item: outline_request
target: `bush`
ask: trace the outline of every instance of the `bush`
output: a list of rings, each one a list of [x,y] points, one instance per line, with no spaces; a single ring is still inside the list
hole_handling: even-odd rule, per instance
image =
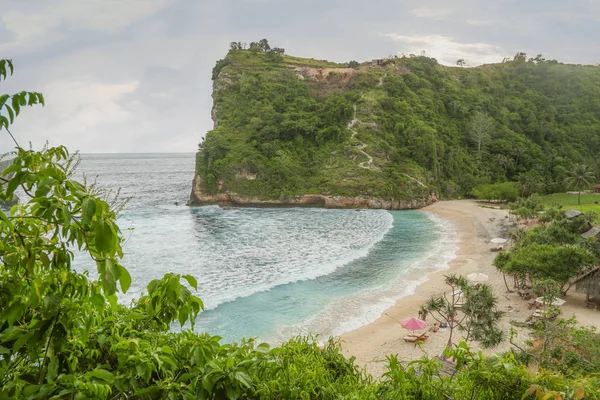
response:
[[[485,184],[481,184],[475,187],[472,191],[474,197],[481,200],[496,200],[508,202],[516,201],[518,197],[518,189],[516,183],[512,182],[501,182],[503,183]]]

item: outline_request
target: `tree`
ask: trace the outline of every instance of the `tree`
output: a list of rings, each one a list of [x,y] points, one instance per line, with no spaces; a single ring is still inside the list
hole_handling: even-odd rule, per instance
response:
[[[513,165],[513,163],[512,159],[503,154],[497,154],[494,159],[494,160],[498,165],[502,167],[504,172],[504,173],[505,178],[509,167]]]
[[[552,244],[541,244],[536,243],[526,246],[516,247],[498,257],[494,261],[494,265],[502,271],[508,274],[517,274],[524,286],[527,282],[534,283],[543,279],[551,279],[561,285],[561,292],[566,293],[570,287],[570,279],[580,274],[597,261],[596,257],[585,248],[580,246],[571,246]]]
[[[462,67],[464,67],[466,63],[464,59],[461,58],[456,61],[456,65]]]
[[[540,174],[536,171],[529,171],[526,173],[520,173],[517,177],[517,181],[519,185],[520,189],[521,197],[525,197],[527,195],[531,195],[535,193],[539,190],[541,183],[541,178]]]
[[[575,188],[578,192],[578,204],[581,205],[580,195],[581,197],[581,191],[587,187],[589,187],[594,179],[594,175],[587,165],[578,164],[569,172],[569,176],[565,180],[565,184],[569,187]]]
[[[358,68],[360,65],[357,61],[353,60],[347,63],[347,66],[350,68]]]
[[[451,348],[453,344],[453,334],[456,329],[466,332],[465,341],[478,340],[485,347],[493,347],[502,341],[502,333],[497,324],[502,315],[496,308],[496,299],[489,285],[481,284],[472,287],[463,276],[449,275],[444,281],[453,290],[448,296],[444,295],[431,298],[421,307],[438,322],[447,324],[450,331],[447,348]]]
[[[249,46],[249,50],[254,52],[258,52],[262,50],[260,44],[257,42],[251,42]]]
[[[262,51],[267,52],[270,50],[270,47],[267,39],[261,39],[258,44],[258,45]]]
[[[478,165],[481,161],[481,154],[490,137],[490,134],[493,128],[494,121],[486,114],[481,112],[477,112],[473,117],[469,125],[469,134],[472,141],[476,143],[477,149],[477,159]]]

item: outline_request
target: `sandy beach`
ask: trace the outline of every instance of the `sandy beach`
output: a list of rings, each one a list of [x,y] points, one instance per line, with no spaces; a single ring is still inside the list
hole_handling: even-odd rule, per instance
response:
[[[386,356],[390,354],[398,354],[400,360],[408,361],[420,358],[425,355],[432,357],[442,353],[448,341],[449,332],[442,329],[436,333],[431,332],[428,340],[419,346],[402,341],[408,332],[397,322],[412,317],[418,317],[418,309],[430,297],[449,292],[449,288],[444,282],[444,276],[450,274],[467,275],[474,272],[480,272],[489,276],[489,282],[498,299],[498,308],[506,313],[500,324],[505,333],[506,340],[495,348],[485,350],[486,354],[508,350],[511,346],[508,340],[511,326],[510,321],[523,321],[533,312],[528,307],[528,301],[522,300],[516,292],[508,293],[501,274],[491,265],[496,254],[490,251],[490,239],[497,237],[507,237],[506,233],[509,223],[507,211],[492,208],[482,207],[473,201],[467,200],[437,202],[423,209],[449,222],[453,225],[458,236],[458,250],[455,257],[449,264],[447,269],[430,274],[427,281],[417,287],[414,294],[401,299],[393,306],[388,309],[374,322],[356,330],[346,333],[341,336],[344,355],[356,357],[356,362],[374,376],[379,378],[385,371],[387,362]],[[565,298],[567,302],[561,307],[564,317],[569,317],[575,314],[581,325],[600,325],[600,311],[585,308],[585,296],[571,290]],[[520,340],[527,340],[527,329],[521,329],[519,335]],[[453,342],[458,342],[460,336],[460,332],[454,334]],[[427,320],[429,326],[436,322],[429,316]],[[471,346],[478,348],[477,342],[471,342]],[[510,279],[508,287],[512,287]]]

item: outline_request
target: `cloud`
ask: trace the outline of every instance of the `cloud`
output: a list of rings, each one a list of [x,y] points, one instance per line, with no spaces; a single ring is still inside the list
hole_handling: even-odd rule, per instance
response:
[[[0,20],[5,28],[13,34],[13,42],[5,43],[5,47],[12,46],[36,46],[69,37],[69,33],[64,30],[76,31],[81,30],[115,32],[153,13],[168,4],[168,0],[59,0],[46,2],[36,1],[21,4],[18,10],[9,10],[2,13]]]
[[[410,12],[414,15],[420,18],[439,19],[443,19],[447,17],[452,14],[452,10],[448,9],[440,8],[433,8],[423,7],[421,8],[414,9]]]
[[[480,20],[468,19],[464,21],[464,22],[470,25],[480,27],[484,27],[492,25],[498,22],[499,21],[489,20]]]
[[[202,137],[213,125],[210,117],[212,89],[211,71],[216,61],[224,57],[231,41],[251,42],[266,37],[273,46],[285,47],[291,55],[342,62],[365,60],[402,52],[419,54],[422,50],[442,63],[453,65],[458,58],[464,58],[469,65],[499,61],[520,51],[568,62],[595,63],[600,62],[600,49],[594,41],[600,34],[600,0],[532,0],[525,2],[501,0],[484,4],[475,0],[456,0],[451,4],[442,0],[423,0],[418,3],[408,0],[372,0],[366,9],[362,0],[294,2],[279,0],[1,0],[0,27],[0,57],[13,58],[16,68],[14,77],[0,84],[2,94],[33,89],[45,93],[48,106],[23,110],[12,131],[24,141],[40,145],[46,140],[86,152],[194,151]],[[0,135],[0,153],[13,147],[4,135]]]
[[[504,58],[505,54],[501,48],[494,45],[483,43],[461,43],[456,41],[449,37],[438,35],[403,35],[390,33],[382,35],[393,40],[404,43],[404,45],[397,53],[419,54],[424,50],[427,56],[435,58],[442,64],[450,65],[454,65],[457,59],[465,59],[468,65],[475,65],[487,63],[500,62]]]

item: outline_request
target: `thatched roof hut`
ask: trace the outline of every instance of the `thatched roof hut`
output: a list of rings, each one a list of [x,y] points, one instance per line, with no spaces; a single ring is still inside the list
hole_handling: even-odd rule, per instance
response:
[[[574,282],[575,286],[575,291],[580,293],[584,293],[587,295],[585,300],[589,303],[592,298],[600,299],[600,267],[596,267],[596,268],[576,278]]]
[[[564,214],[567,219],[571,219],[581,215],[584,213],[580,212],[582,211],[571,209],[564,211]]]

